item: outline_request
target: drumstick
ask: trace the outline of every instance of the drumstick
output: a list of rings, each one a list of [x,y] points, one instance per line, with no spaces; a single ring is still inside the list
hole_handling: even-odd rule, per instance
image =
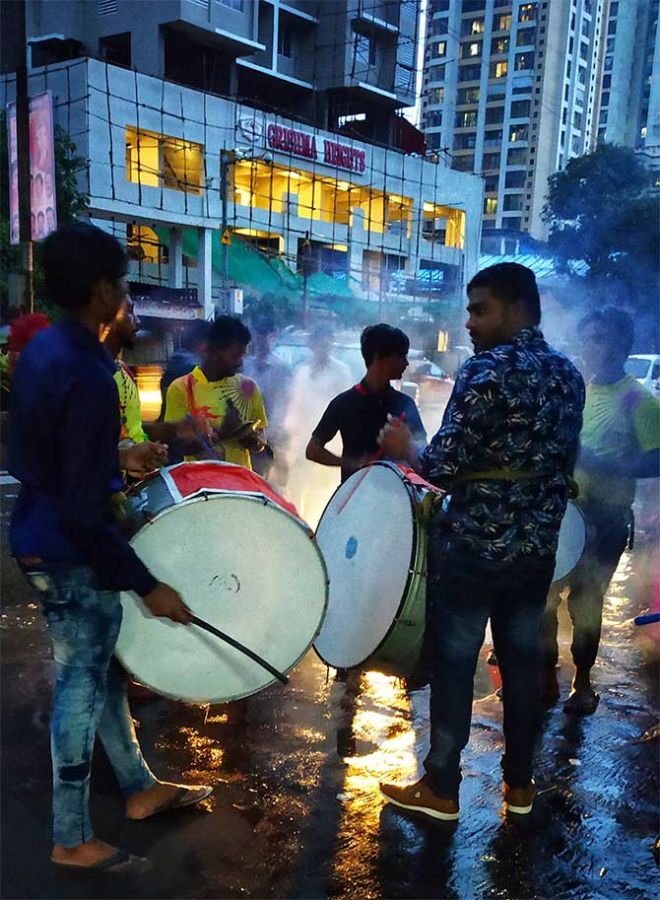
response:
[[[369,470],[368,466],[365,466],[361,475],[357,479],[352,489],[337,510],[336,515],[340,514],[351,499],[360,485],[361,485]],[[384,453],[384,448],[381,446],[369,462],[374,462],[381,459]],[[403,412],[397,417],[396,421],[403,422],[405,416],[405,412]]]
[[[219,638],[231,646],[238,650],[258,664],[279,680],[283,684],[288,684],[289,678],[278,670],[256,653],[232,637],[198,617],[193,615],[190,620],[194,624]]]
[[[218,461],[225,462],[223,458],[207,440],[196,426],[192,416],[188,414],[187,419],[192,421],[195,436],[202,447],[212,458]]]

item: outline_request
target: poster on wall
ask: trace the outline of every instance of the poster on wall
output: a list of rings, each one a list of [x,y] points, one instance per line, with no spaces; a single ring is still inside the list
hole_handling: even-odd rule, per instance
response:
[[[57,228],[53,117],[51,92],[45,92],[31,98],[29,104],[29,123],[31,236],[33,241],[41,240]],[[10,232],[10,244],[19,244],[18,144],[17,139],[16,105],[13,101],[7,107],[8,146],[9,158]]]

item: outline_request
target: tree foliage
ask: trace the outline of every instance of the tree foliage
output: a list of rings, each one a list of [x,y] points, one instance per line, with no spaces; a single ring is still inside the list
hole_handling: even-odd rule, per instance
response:
[[[601,295],[604,301],[622,303],[638,311],[649,311],[656,303],[656,288],[659,271],[660,236],[657,195],[651,191],[651,177],[639,155],[630,149],[601,143],[595,152],[570,160],[565,169],[551,176],[543,218],[550,226],[549,245],[561,267],[567,270],[571,260],[585,260],[589,268],[589,287]]]
[[[80,188],[80,174],[85,171],[87,164],[85,158],[77,154],[75,145],[66,131],[59,126],[54,126],[55,176],[57,216],[58,225],[75,220],[83,214],[88,206],[88,195]],[[20,267],[20,248],[10,245],[9,199],[9,174],[6,115],[1,113],[0,118],[0,306],[4,318],[6,317],[8,297],[8,273],[17,271]],[[37,309],[51,314],[52,312],[40,298],[42,281],[42,276],[39,265],[38,245],[35,245],[34,277],[35,291],[35,305]]]

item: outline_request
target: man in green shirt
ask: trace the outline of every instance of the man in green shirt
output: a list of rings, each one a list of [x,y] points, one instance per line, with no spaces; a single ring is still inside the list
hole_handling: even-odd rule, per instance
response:
[[[568,607],[573,626],[572,653],[575,669],[571,692],[564,706],[565,712],[580,715],[593,714],[600,698],[592,687],[590,673],[596,659],[600,639],[604,596],[628,541],[637,478],[657,477],[660,473],[660,402],[623,369],[634,340],[634,322],[626,312],[613,307],[591,312],[578,326],[585,369],[586,392],[580,453],[575,474],[580,490],[578,502],[587,520],[588,538],[583,559],[570,577]],[[561,598],[560,591],[551,591],[541,629],[544,663],[544,702],[549,707],[560,697],[555,671],[558,657],[557,636],[557,611]]]

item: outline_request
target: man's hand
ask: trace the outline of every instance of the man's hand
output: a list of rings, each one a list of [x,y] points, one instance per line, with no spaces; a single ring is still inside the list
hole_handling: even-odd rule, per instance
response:
[[[179,593],[170,586],[164,583],[158,583],[150,593],[143,598],[144,603],[152,614],[157,617],[165,617],[182,624],[189,624],[192,613],[184,602]]]
[[[384,456],[393,459],[402,459],[411,460],[416,453],[416,449],[413,439],[412,434],[406,425],[398,419],[392,419],[381,429],[378,440]]]
[[[252,452],[262,452],[266,445],[264,430],[253,428],[238,440],[239,444],[244,448]]]
[[[214,440],[221,441],[229,438],[247,424],[242,418],[237,409],[232,405],[228,405],[227,411],[219,428],[214,428]]]
[[[168,458],[168,445],[157,442],[146,441],[119,448],[120,467],[134,475],[145,475],[162,466],[167,464]]]

